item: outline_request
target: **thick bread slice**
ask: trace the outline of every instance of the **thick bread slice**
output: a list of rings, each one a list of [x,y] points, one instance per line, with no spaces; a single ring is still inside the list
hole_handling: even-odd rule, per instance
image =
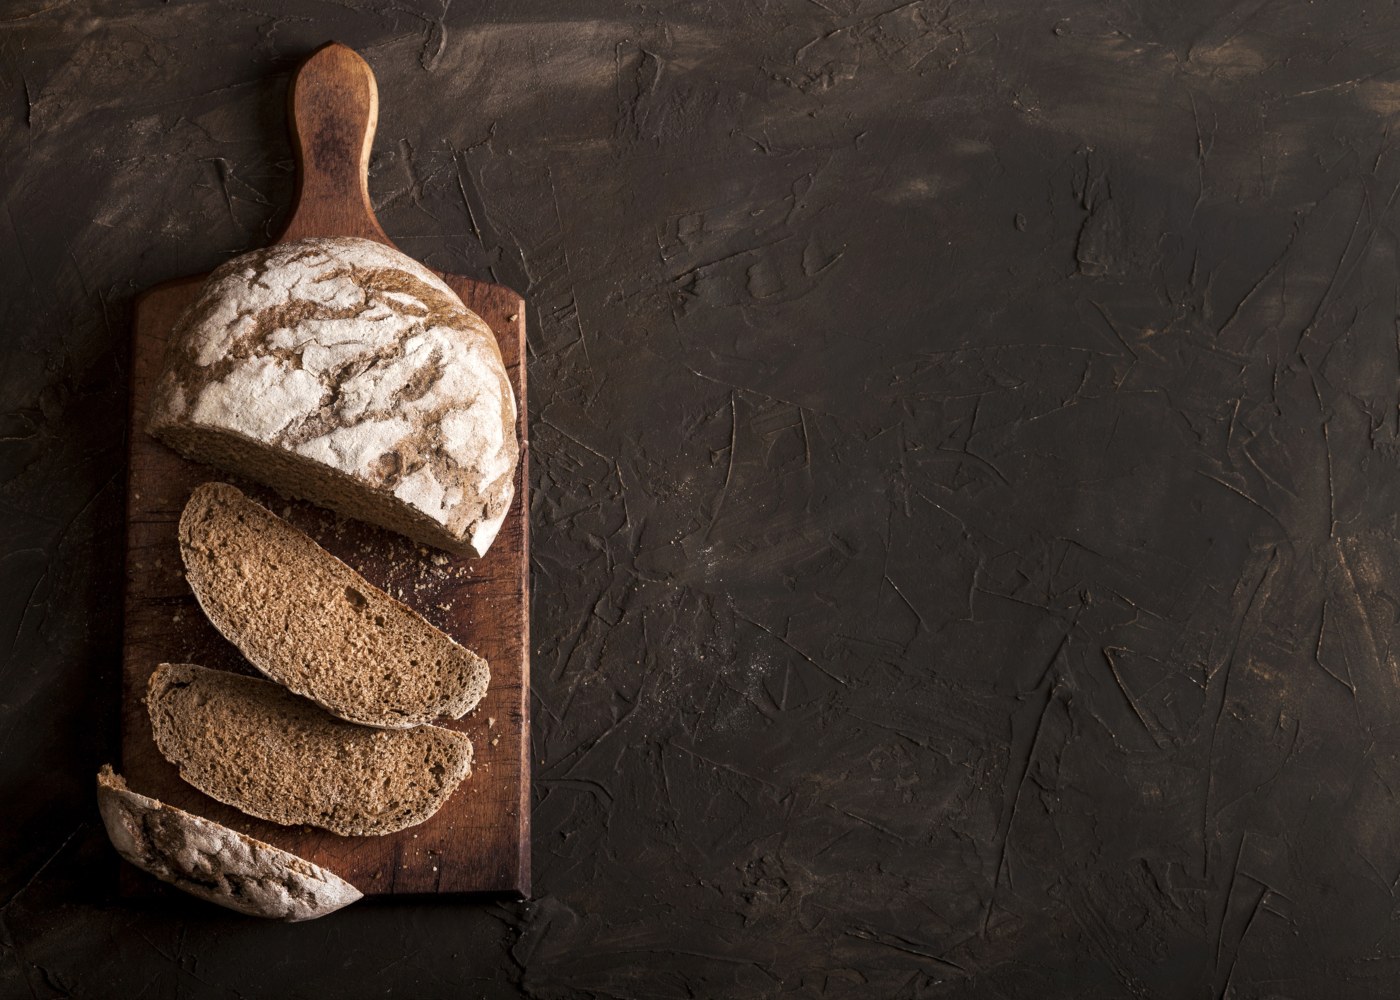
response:
[[[178,524],[180,547],[190,585],[209,619],[263,674],[348,721],[384,728],[408,728],[441,717],[460,718],[483,698],[490,677],[486,661],[449,638],[415,612],[380,591],[310,538],[228,484],[208,483],[196,488]]]
[[[171,334],[151,407],[149,431],[179,452],[342,512],[460,554],[485,554],[511,505],[519,449],[516,399],[493,332],[435,273],[391,247],[360,238],[317,236],[245,253],[216,269]]]
[[[200,898],[249,915],[292,921],[308,920],[331,913],[363,897],[359,890],[333,873],[295,855],[224,826],[129,790],[123,778],[105,764],[97,775],[97,795],[100,814],[113,845],[124,859],[154,876]]]
[[[182,778],[207,795],[257,817],[288,825],[310,824],[344,835],[381,835],[413,826],[431,817],[470,771],[472,745],[464,735],[431,725],[389,732],[342,722],[272,682],[188,664],[161,664],[150,677],[146,699],[156,745],[164,756],[178,767]]]

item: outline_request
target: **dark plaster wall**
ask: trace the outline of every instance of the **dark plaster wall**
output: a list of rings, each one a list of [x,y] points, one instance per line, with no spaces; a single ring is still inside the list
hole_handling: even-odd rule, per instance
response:
[[[590,997],[1307,998],[1400,996],[1400,286],[1397,271],[1400,10],[1374,1],[740,0],[730,3],[109,2],[10,0],[0,6],[0,988],[3,997]],[[265,242],[284,219],[294,180],[282,107],[296,60],[331,37],[359,47],[377,71],[383,100],[370,187],[387,232],[427,263],[512,284],[530,298],[536,898],[532,902],[374,901],[303,927],[252,923],[192,902],[124,903],[91,797],[92,773],[116,751],[127,348],[133,294]]]

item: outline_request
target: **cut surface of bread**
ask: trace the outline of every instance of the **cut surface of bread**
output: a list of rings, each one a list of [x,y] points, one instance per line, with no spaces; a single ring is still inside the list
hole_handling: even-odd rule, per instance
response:
[[[406,729],[441,717],[460,718],[483,698],[490,678],[486,661],[451,639],[415,612],[376,588],[302,532],[227,484],[207,483],[193,491],[179,522],[179,544],[189,583],[209,620],[265,675],[343,719],[368,726]]]
[[[123,778],[106,764],[97,775],[97,795],[100,813],[112,844],[124,859],[150,874],[190,894],[245,914],[288,921],[308,920],[331,913],[363,897],[359,890],[332,872],[295,855],[217,823],[129,790]]]
[[[187,457],[239,473],[279,490],[459,554],[485,554],[510,507],[519,452],[516,398],[492,330],[435,273],[391,247],[356,237],[313,237],[242,254],[215,270],[171,333],[147,428],[152,434]]]
[[[205,794],[254,816],[287,825],[309,824],[346,836],[387,834],[421,823],[433,815],[470,771],[472,745],[465,735],[431,725],[402,730],[373,729],[339,720],[273,682],[189,664],[161,664],[150,677],[146,700],[156,746],[179,770],[182,778]]]

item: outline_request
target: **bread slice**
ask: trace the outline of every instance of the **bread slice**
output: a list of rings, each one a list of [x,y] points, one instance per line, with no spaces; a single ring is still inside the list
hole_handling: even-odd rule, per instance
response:
[[[161,664],[150,677],[146,701],[157,748],[179,768],[182,778],[207,795],[257,817],[284,824],[310,824],[344,835],[380,835],[394,832],[428,820],[469,773],[473,748],[465,735],[431,725],[396,731],[373,729],[338,720],[272,682],[189,664]]]
[[[363,897],[359,890],[333,873],[295,855],[217,823],[129,790],[123,778],[105,764],[97,775],[97,795],[100,814],[114,847],[126,861],[192,895],[249,915],[292,921],[302,921],[329,914]]]
[[[517,402],[494,333],[436,274],[404,254],[374,241],[350,237],[313,237],[251,251],[214,270],[169,337],[163,371],[154,389],[148,431],[189,458],[219,466],[296,496],[460,554],[484,555],[511,507],[519,450]]]
[[[306,535],[225,483],[208,483],[196,488],[179,521],[179,541],[189,583],[208,618],[262,673],[341,718],[364,725],[388,728],[408,728],[441,717],[459,718],[476,705],[488,689],[489,670],[485,660],[453,641],[416,613],[382,592]]]

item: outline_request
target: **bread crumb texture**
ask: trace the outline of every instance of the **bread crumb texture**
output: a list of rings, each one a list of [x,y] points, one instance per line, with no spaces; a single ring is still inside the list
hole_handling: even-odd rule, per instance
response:
[[[265,675],[347,721],[385,728],[408,728],[441,717],[460,718],[478,704],[487,691],[490,671],[486,661],[450,638],[416,612],[378,589],[308,536],[226,483],[205,483],[194,490],[179,522],[179,544],[189,583],[210,621]]]
[[[96,777],[99,811],[113,845],[124,859],[150,874],[190,894],[245,914],[289,921],[303,921],[331,913],[363,897],[360,891],[337,875],[302,858],[200,816],[194,815],[128,789],[124,779],[106,764]]]
[[[156,747],[177,767],[183,779],[207,795],[257,817],[286,825],[308,824],[347,836],[382,835],[411,827],[432,817],[471,770],[472,744],[464,735],[431,725],[401,730],[374,729],[345,722],[272,682],[188,664],[161,664],[150,677],[146,701]]]
[[[196,300],[175,325],[154,400],[149,428],[157,437],[194,459],[234,470],[278,489],[454,552],[485,554],[510,506],[519,451],[514,394],[491,329],[434,273],[398,251],[369,240],[341,237],[303,239],[244,254],[213,271]]]

